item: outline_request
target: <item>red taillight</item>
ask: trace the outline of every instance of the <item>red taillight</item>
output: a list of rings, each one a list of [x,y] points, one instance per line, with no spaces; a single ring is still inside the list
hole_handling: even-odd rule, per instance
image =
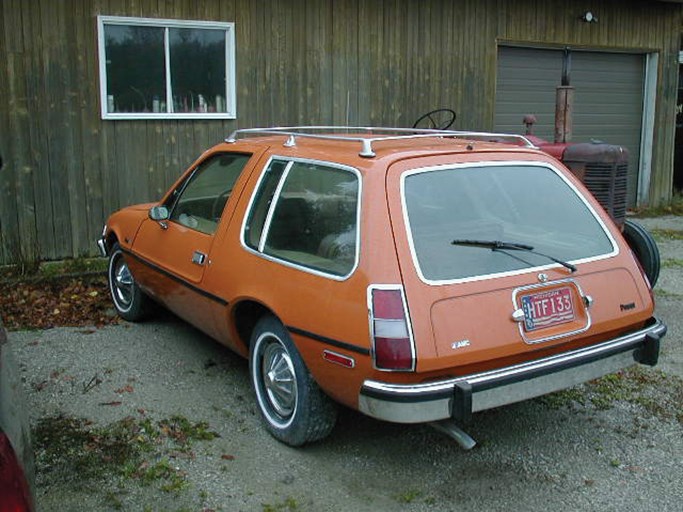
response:
[[[412,371],[415,367],[415,353],[403,295],[401,287],[370,288],[370,316],[373,341],[373,353],[376,368],[383,370],[406,371]]]
[[[31,512],[32,508],[29,488],[22,468],[18,461],[8,437],[0,431],[0,512]]]

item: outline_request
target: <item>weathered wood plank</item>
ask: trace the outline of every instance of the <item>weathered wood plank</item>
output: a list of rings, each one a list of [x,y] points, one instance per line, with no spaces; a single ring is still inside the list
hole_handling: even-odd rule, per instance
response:
[[[48,134],[49,168],[53,198],[53,221],[55,229],[55,253],[58,258],[73,256],[73,243],[71,201],[69,182],[69,166],[73,145],[73,132],[67,125],[70,113],[67,109],[67,92],[69,88],[67,73],[67,66],[71,61],[63,57],[68,54],[65,47],[64,36],[65,31],[63,9],[59,3],[44,1],[40,4],[42,9],[41,25],[44,36],[44,66],[43,71],[45,84],[47,91],[47,114],[44,120]]]
[[[45,120],[47,90],[42,80],[43,60],[43,40],[40,21],[42,14],[39,3],[32,3],[24,13],[22,25],[23,38],[25,42],[24,62],[26,97],[27,109],[30,105],[30,114],[25,121],[28,132],[27,149],[25,167],[30,170],[32,182],[35,213],[36,235],[41,251],[41,257],[55,258],[55,233],[52,221],[52,205],[53,201],[47,144],[48,135]]]
[[[99,82],[96,78],[99,72],[97,59],[87,58],[87,55],[97,55],[97,34],[96,17],[98,10],[94,10],[92,2],[88,0],[76,0],[75,11],[79,14],[75,16],[76,32],[76,50],[79,56],[76,76],[79,84],[78,91],[84,184],[87,229],[84,251],[91,252],[96,238],[101,234],[102,220],[109,212],[105,211],[104,202],[104,191],[103,158],[101,152],[95,149],[99,147],[102,134],[99,107]],[[82,79],[89,76],[96,79]],[[91,97],[97,101],[90,101]]]
[[[78,256],[87,255],[91,250],[92,238],[88,237],[89,229],[88,209],[86,198],[86,182],[84,174],[83,143],[81,109],[87,107],[80,98],[87,94],[84,89],[85,65],[78,38],[78,26],[84,15],[82,7],[79,9],[78,3],[72,0],[69,12],[63,9],[56,10],[54,17],[51,21],[63,35],[59,47],[64,54],[74,56],[66,62],[58,65],[66,87],[61,93],[60,125],[62,130],[69,133],[69,143],[65,148],[64,160],[68,185],[69,208],[72,238],[72,252],[68,256]]]
[[[17,261],[20,254],[20,243],[17,213],[16,173],[17,163],[21,162],[21,158],[17,153],[17,149],[13,143],[13,125],[10,119],[15,100],[12,85],[14,79],[14,66],[11,64],[8,39],[8,32],[7,25],[3,24],[3,30],[0,34],[0,48],[3,54],[0,60],[0,161],[0,215],[0,261],[5,262]],[[10,20],[8,10],[13,6],[8,3],[1,3],[0,8],[3,22]]]
[[[10,52],[8,63],[8,74],[10,78],[10,99],[9,124],[14,156],[14,168],[16,189],[17,223],[19,240],[17,246],[22,258],[29,262],[38,260],[42,251],[36,228],[36,206],[33,177],[34,168],[30,162],[30,114],[26,80],[27,68],[25,56],[27,51],[23,28],[24,23],[29,21],[21,11],[19,2],[11,2],[10,8],[16,15],[12,29],[16,35],[16,41],[9,46],[15,51]]]

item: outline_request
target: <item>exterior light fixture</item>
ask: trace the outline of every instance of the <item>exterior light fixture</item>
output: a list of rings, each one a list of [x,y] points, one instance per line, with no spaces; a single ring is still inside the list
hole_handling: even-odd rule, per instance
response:
[[[583,13],[580,19],[585,22],[588,23],[597,23],[598,20],[596,16],[590,11],[585,11],[587,12]]]

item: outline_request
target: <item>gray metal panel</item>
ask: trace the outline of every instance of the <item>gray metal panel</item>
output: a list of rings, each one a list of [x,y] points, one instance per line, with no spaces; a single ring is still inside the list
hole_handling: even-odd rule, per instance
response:
[[[552,141],[554,130],[555,102],[555,88],[560,84],[562,68],[562,51],[509,47],[500,46],[498,52],[498,57],[494,130],[507,133],[524,133],[524,126],[522,120],[525,114],[534,114],[538,120],[532,133],[542,138]]]
[[[574,142],[586,142],[594,140],[625,146],[630,152],[628,187],[628,206],[635,206],[640,155],[644,85],[644,55],[634,54],[578,51],[574,50],[572,54],[571,83],[575,88],[574,121]],[[552,141],[554,126],[555,87],[561,83],[562,61],[562,50],[520,48],[500,46],[498,53],[498,70],[494,130],[517,133],[523,133],[522,117],[528,113],[534,113],[539,120],[533,134]]]
[[[571,81],[575,88],[574,131],[574,141],[587,141],[595,139],[608,143],[625,146],[629,151],[628,190],[628,206],[634,206],[636,201],[640,155],[644,85],[644,55],[588,52],[573,52]]]

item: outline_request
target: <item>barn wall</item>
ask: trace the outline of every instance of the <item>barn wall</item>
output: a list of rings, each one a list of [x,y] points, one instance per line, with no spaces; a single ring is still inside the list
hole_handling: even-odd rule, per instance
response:
[[[302,124],[409,125],[423,112],[439,107],[452,107],[458,114],[456,129],[489,130],[493,124],[497,44],[513,42],[537,46],[567,45],[614,50],[656,51],[660,53],[653,164],[650,198],[655,205],[670,199],[681,9],[679,4],[641,1],[595,0],[591,2],[552,0],[264,0],[34,0],[3,0],[0,4],[0,150],[0,263],[34,258],[53,259],[95,254],[94,242],[107,215],[125,204],[155,200],[203,149],[220,140],[237,127]],[[236,23],[237,120],[100,120],[96,17],[102,15],[229,21]],[[596,24],[582,23],[578,16],[589,7],[600,19]]]

